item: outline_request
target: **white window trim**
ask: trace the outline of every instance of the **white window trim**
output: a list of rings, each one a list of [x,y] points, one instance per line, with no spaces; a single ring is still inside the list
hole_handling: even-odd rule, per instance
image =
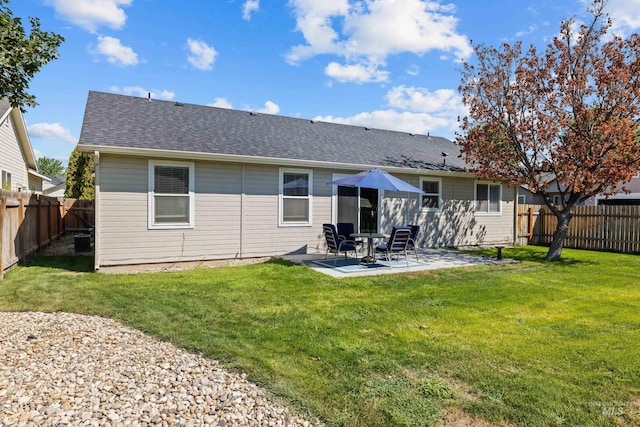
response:
[[[194,162],[190,162],[157,160],[148,160],[148,229],[191,229],[195,228],[195,176],[195,167]],[[183,224],[179,223],[173,224],[169,223],[157,224],[154,222],[155,216],[155,201],[154,192],[155,170],[155,166],[166,166],[189,167],[189,224]]]
[[[502,216],[502,184],[494,181],[489,181],[476,180],[474,183],[474,198],[473,202],[475,207],[473,207],[475,216]],[[498,212],[484,212],[476,210],[477,200],[478,202],[477,193],[477,188],[478,184],[485,184],[490,186],[495,185],[499,186],[499,195]]]
[[[279,168],[279,192],[278,215],[278,223],[279,227],[291,227],[312,226],[313,210],[313,171],[310,169],[286,168]],[[309,221],[301,222],[283,222],[283,207],[285,198],[298,199],[308,199],[309,209]],[[284,173],[304,173],[309,175],[309,181],[308,196],[284,196],[283,186],[284,186]]]
[[[422,205],[422,198],[425,194],[420,194],[420,212],[438,212],[441,210],[443,202],[442,197],[442,179],[437,177],[420,177],[420,186],[419,188],[423,190],[423,181],[437,181],[438,183],[438,208],[424,208]],[[432,193],[427,195],[433,195]]]

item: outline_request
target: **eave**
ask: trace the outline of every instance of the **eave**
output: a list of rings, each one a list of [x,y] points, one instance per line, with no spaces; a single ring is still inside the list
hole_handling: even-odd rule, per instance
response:
[[[425,169],[396,167],[380,165],[342,163],[321,161],[270,157],[263,157],[244,155],[238,155],[169,150],[126,147],[118,147],[87,144],[78,144],[78,149],[85,153],[93,153],[97,151],[104,154],[159,158],[167,158],[187,160],[214,161],[221,162],[299,167],[336,169],[341,170],[365,170],[378,167],[392,173],[400,173],[416,175],[443,176],[451,176],[472,178],[476,175],[467,172],[449,171]]]

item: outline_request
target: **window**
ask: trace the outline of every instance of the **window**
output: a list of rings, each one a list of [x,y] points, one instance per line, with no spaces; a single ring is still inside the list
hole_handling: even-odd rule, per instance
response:
[[[10,191],[12,187],[11,184],[11,173],[10,173],[6,171],[2,171],[2,189]]]
[[[476,213],[487,213],[496,214],[501,212],[500,202],[501,198],[501,185],[488,183],[476,182],[476,194],[475,198],[476,202]]]
[[[523,205],[523,204],[527,204],[526,201],[526,195],[522,194],[519,194],[518,197],[518,204]]]
[[[437,178],[420,178],[421,189],[426,193],[421,196],[421,210],[426,211],[436,211],[440,209],[441,203],[441,180]]]
[[[149,161],[149,229],[193,228],[194,224],[194,164],[187,162],[175,162]]]
[[[312,209],[312,171],[299,169],[281,169],[279,181],[280,188],[279,221],[279,225],[283,226],[296,225],[311,225]]]

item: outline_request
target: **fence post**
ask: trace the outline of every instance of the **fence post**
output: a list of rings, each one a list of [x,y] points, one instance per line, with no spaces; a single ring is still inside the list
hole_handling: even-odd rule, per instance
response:
[[[4,271],[4,219],[6,207],[6,197],[0,197],[0,281],[4,280],[3,279]]]
[[[533,214],[533,207],[529,205],[528,212],[528,245],[531,245],[533,240],[534,225]]]
[[[51,210],[52,202],[49,198],[47,201],[48,202],[47,209],[47,224],[48,230],[47,229],[48,236],[48,240],[47,238],[49,246],[52,242],[52,227]]]
[[[15,245],[16,255],[17,259],[22,259],[25,252],[24,248],[26,245],[25,239],[26,233],[26,226],[22,226],[26,221],[26,215],[24,199],[20,194],[19,199],[18,224],[22,224],[19,227],[17,237],[18,235],[17,243],[19,243]]]

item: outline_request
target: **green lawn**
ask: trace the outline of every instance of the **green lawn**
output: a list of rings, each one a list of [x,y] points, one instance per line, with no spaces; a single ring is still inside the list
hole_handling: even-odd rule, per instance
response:
[[[544,263],[545,248],[528,247],[504,250],[506,257],[521,259],[521,263],[338,280],[280,260],[251,266],[131,275],[89,274],[92,258],[38,257],[8,273],[0,284],[0,310],[70,311],[112,317],[178,345],[222,361],[231,369],[241,371],[301,412],[320,417],[330,425],[353,426],[400,425],[430,425],[442,422],[445,409],[498,424],[533,425],[640,425],[640,257],[635,256],[564,249],[562,263]]]

